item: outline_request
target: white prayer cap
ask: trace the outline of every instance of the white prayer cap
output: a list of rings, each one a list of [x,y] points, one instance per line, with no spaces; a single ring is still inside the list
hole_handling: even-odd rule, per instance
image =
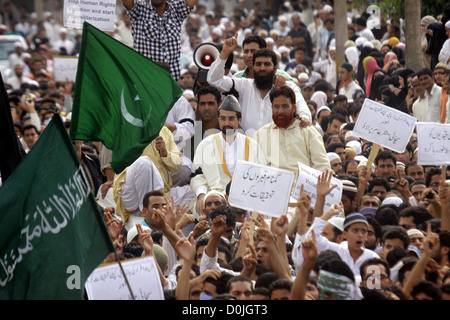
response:
[[[290,50],[285,46],[281,46],[276,50],[281,54],[282,54],[286,52],[288,52],[289,54]]]
[[[226,199],[224,194],[220,192],[215,190],[212,190],[207,193],[206,194],[204,198],[204,205],[206,205],[206,201],[209,196],[213,194],[214,194],[218,195],[222,197],[225,203],[227,203]]]
[[[374,48],[374,45],[370,42],[368,41],[364,43],[363,46],[364,47]]]
[[[331,112],[331,109],[327,106],[322,106],[317,109],[317,114],[318,114],[323,110],[327,110]]]
[[[396,160],[396,165],[399,166],[403,167],[404,168],[405,168],[405,164],[403,162],[397,161]]]
[[[363,46],[365,42],[366,43],[367,42],[367,38],[363,37],[359,37],[355,40],[355,44],[357,48],[359,48]]]
[[[334,10],[333,9],[330,5],[327,4],[323,6],[322,10],[326,12],[330,12]]]
[[[422,236],[421,237],[425,238],[425,236],[420,230],[416,229],[411,229],[407,230],[408,237],[409,236],[416,235]]]
[[[366,161],[366,163],[368,159],[367,158],[367,157],[360,155],[358,155],[353,159],[359,162]]]
[[[327,155],[329,159],[330,162],[336,159],[340,159],[339,155],[337,153],[333,152],[328,152]]]
[[[247,27],[244,31],[244,35],[247,35],[248,33],[252,34],[253,33],[252,29],[248,28]]]
[[[383,200],[381,204],[382,205],[392,204],[398,207],[403,203],[403,201],[400,197],[394,196],[392,197],[388,197]]]
[[[212,31],[212,33],[217,34],[215,35],[222,36],[223,34],[223,32],[221,28],[219,27],[215,27]]]
[[[348,130],[350,131],[347,131],[345,135],[344,140],[347,140],[349,138],[357,138],[358,140],[358,137],[354,132],[353,130]]]
[[[130,243],[138,234],[138,232],[136,226],[133,226],[127,233],[127,243]],[[149,227],[144,226],[142,226],[143,231],[148,230],[152,231],[151,230]]]
[[[360,142],[356,140],[352,140],[347,142],[346,147],[349,147],[355,150],[358,156],[362,151],[362,147]]]
[[[270,37],[268,37],[265,39],[266,43],[274,43],[274,39]]]
[[[183,91],[183,96],[189,95],[187,96],[192,96],[194,97],[195,95],[193,91],[188,89],[187,89]]]
[[[328,220],[328,224],[329,223],[340,230],[340,231],[344,231],[344,227],[343,227],[345,218],[341,217],[335,216]]]
[[[21,43],[23,42],[17,41],[15,42],[14,43],[14,47],[19,47],[24,48],[23,44]]]
[[[62,28],[59,28],[59,32],[62,33],[67,33],[68,32],[67,28],[64,27],[60,27]]]
[[[450,29],[450,20],[445,23],[445,28]]]
[[[31,85],[35,86],[39,88],[40,86],[39,82],[35,80],[30,80],[27,82]]]
[[[357,190],[357,186],[352,181],[348,180],[342,180],[343,189],[344,191],[355,192],[356,194]]]
[[[298,75],[298,79],[301,80],[309,80],[309,77],[307,73],[303,72],[302,72]]]

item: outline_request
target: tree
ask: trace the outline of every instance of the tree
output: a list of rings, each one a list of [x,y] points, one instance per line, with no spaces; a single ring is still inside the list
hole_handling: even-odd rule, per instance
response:
[[[409,68],[416,72],[420,70],[422,66],[421,34],[421,27],[420,23],[421,19],[421,0],[405,0],[405,39],[407,51],[405,52],[406,56],[406,68]]]

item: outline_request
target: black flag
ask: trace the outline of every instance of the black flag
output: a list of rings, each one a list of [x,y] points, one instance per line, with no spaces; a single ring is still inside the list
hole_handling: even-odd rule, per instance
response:
[[[2,182],[4,183],[17,166],[25,154],[22,146],[14,130],[13,122],[10,107],[9,101],[2,77],[0,75],[0,169]]]

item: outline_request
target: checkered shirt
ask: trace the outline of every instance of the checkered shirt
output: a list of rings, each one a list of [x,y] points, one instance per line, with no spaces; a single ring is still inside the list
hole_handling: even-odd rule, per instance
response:
[[[169,64],[171,74],[177,82],[180,76],[180,62],[181,40],[180,41],[181,28],[184,20],[192,10],[186,3],[185,0],[177,0],[167,1],[167,8],[162,17],[156,12],[155,8],[151,5],[150,0],[135,0],[133,8],[128,11],[132,27],[133,43],[134,49],[138,52],[156,62],[164,62]]]

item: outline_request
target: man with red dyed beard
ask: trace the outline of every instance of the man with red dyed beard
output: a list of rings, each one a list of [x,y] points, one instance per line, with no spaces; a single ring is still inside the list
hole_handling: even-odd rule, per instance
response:
[[[265,125],[258,130],[253,137],[258,143],[265,154],[268,161],[268,165],[291,171],[295,173],[294,186],[298,176],[298,161],[322,172],[331,169],[327,154],[324,146],[322,137],[313,126],[300,127],[300,121],[296,114],[296,98],[294,90],[287,86],[282,86],[274,89],[270,92],[270,100],[272,104],[272,117],[273,121]],[[255,72],[255,82],[258,77]]]

